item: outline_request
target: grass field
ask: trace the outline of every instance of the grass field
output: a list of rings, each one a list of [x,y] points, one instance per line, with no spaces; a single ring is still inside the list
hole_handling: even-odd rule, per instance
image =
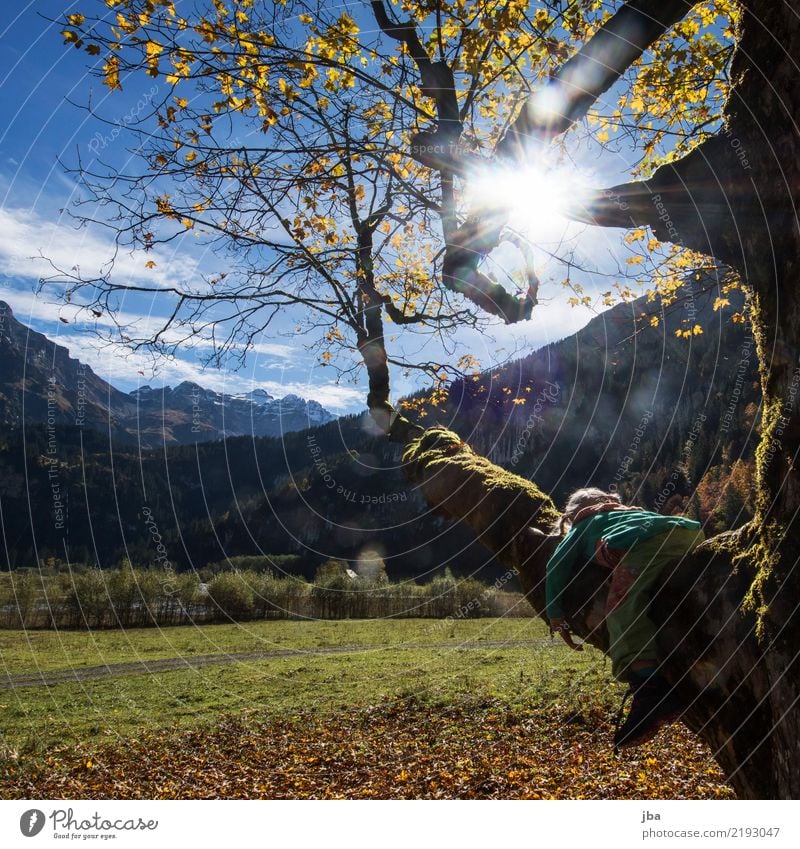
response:
[[[530,640],[545,639],[548,632],[541,621],[527,618],[448,620],[425,619],[317,621],[293,621],[281,620],[222,625],[206,625],[95,631],[18,631],[0,630],[0,672],[15,673],[99,665],[142,659],[148,660],[209,653],[233,653],[291,648],[308,649],[349,645],[371,645],[385,648],[450,642],[454,645],[464,641]]]
[[[285,622],[93,632],[2,632],[0,639],[1,670],[11,674],[85,668],[139,660],[194,657],[201,655],[292,649],[315,651],[352,646],[355,651],[338,654],[312,654],[226,663],[198,668],[0,691],[5,743],[38,752],[53,744],[124,739],[138,729],[208,721],[221,711],[247,708],[265,716],[287,716],[304,709],[325,714],[353,705],[412,695],[423,700],[441,701],[480,693],[522,702],[546,700],[579,678],[585,691],[605,683],[604,662],[598,653],[575,654],[548,640],[545,626],[534,620],[507,619],[442,622],[434,620]],[[526,640],[535,643],[532,647],[479,649],[477,643]]]
[[[250,623],[235,625],[86,633],[4,632],[0,636],[0,673],[6,672],[6,689],[0,689],[2,732],[0,796],[60,796],[165,797],[254,796],[505,797],[561,795],[561,771],[576,770],[566,796],[588,795],[586,783],[607,771],[611,777],[629,774],[610,759],[610,720],[623,689],[611,680],[604,656],[591,649],[578,654],[548,640],[544,626],[536,620],[504,619],[446,623],[429,620]],[[645,797],[728,795],[707,752],[682,729],[666,731],[647,753],[637,751],[634,762],[644,759],[632,785],[604,780],[602,795]],[[41,686],[8,687],[8,675],[88,670],[106,665],[172,659],[182,668],[143,674],[136,669],[99,671],[104,677]],[[230,654],[300,650],[302,654],[233,659]],[[196,668],[186,668],[183,660],[209,656]],[[153,763],[163,770],[162,780],[153,779]],[[192,778],[202,766],[204,779]]]

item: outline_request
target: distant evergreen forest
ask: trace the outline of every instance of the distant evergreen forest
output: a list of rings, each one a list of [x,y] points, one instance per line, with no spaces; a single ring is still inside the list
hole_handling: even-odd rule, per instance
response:
[[[373,434],[367,416],[348,416],[320,427],[275,438],[238,438],[150,451],[112,444],[106,434],[82,428],[39,425],[9,430],[0,437],[0,515],[5,540],[4,569],[64,564],[160,566],[185,571],[240,555],[294,555],[288,572],[311,580],[322,562],[335,557],[356,564],[360,558],[382,558],[390,579],[427,579],[449,567],[455,575],[492,580],[504,571],[462,525],[446,522],[429,509],[403,475],[400,448]],[[458,432],[475,450],[522,476],[532,478],[561,505],[570,491],[585,484],[617,489],[626,501],[663,512],[685,512],[702,519],[713,532],[748,520],[760,398],[754,346],[747,325],[733,323],[707,303],[691,303],[705,332],[687,339],[675,337],[687,316],[680,312],[651,327],[641,301],[619,305],[591,322],[584,330],[500,369],[454,383],[445,402],[436,407],[424,403],[415,414],[423,424],[443,423]]]

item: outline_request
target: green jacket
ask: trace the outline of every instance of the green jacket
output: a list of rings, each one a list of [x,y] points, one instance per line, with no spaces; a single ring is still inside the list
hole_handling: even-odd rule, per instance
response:
[[[563,593],[571,578],[576,566],[581,567],[595,559],[598,543],[603,542],[612,550],[627,550],[636,544],[656,535],[667,531],[672,527],[700,528],[700,523],[682,516],[667,516],[647,511],[625,509],[601,512],[577,522],[561,541],[547,564],[546,573],[546,612],[549,619],[564,617]]]

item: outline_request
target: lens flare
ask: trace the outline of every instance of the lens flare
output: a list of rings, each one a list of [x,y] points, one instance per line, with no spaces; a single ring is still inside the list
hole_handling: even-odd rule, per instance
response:
[[[497,163],[484,167],[467,182],[466,199],[471,209],[493,213],[508,213],[510,225],[532,239],[559,238],[570,220],[569,211],[580,208],[588,190],[587,182],[576,168],[552,163],[543,157],[538,160],[511,166]]]

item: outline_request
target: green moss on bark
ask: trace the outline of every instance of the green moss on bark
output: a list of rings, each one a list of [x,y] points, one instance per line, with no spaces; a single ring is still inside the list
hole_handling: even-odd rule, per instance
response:
[[[737,553],[734,562],[744,561],[753,574],[753,580],[742,604],[742,613],[756,615],[756,635],[760,642],[769,636],[768,617],[771,601],[776,591],[773,580],[776,567],[780,560],[780,546],[785,534],[785,529],[776,519],[760,525],[749,546]]]
[[[437,511],[466,524],[474,530],[481,542],[508,564],[518,566],[527,559],[530,547],[529,527],[548,531],[559,515],[551,499],[532,482],[508,471],[477,454],[455,433],[441,427],[433,427],[408,443],[403,459],[408,477],[418,485],[427,502]]]
[[[403,460],[410,478],[418,481],[439,473],[445,474],[450,470],[457,471],[466,484],[471,475],[485,487],[487,497],[494,493],[502,493],[515,501],[521,500],[530,507],[536,518],[535,525],[544,529],[557,520],[560,515],[549,497],[531,481],[508,471],[477,454],[454,432],[442,427],[436,427],[427,430],[418,438],[411,441],[404,452]]]

